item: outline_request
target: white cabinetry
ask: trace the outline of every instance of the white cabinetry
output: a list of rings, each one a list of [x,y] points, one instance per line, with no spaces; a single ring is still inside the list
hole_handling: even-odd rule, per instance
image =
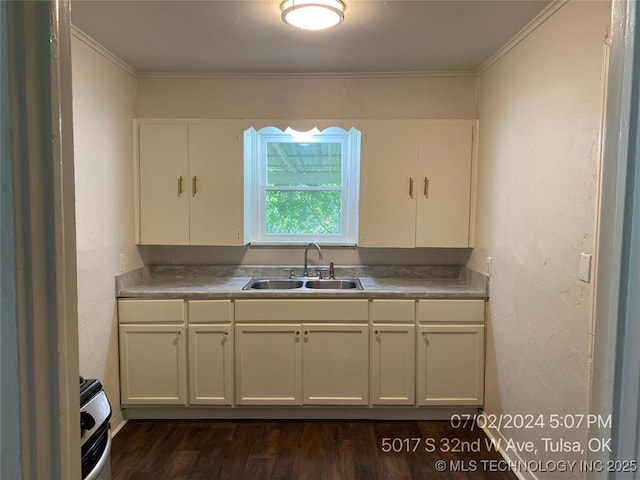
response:
[[[476,121],[468,120],[444,121],[409,121],[389,120],[364,122],[364,136],[361,166],[360,236],[359,245],[369,247],[469,247],[472,215],[472,174],[474,158],[473,143]]]
[[[303,403],[309,405],[368,405],[369,382],[368,355],[368,326],[364,324],[303,324]]]
[[[415,186],[419,144],[418,139],[418,127],[415,121],[377,121],[364,123],[361,165],[359,245],[367,247],[415,247],[416,209]]]
[[[119,321],[121,397],[123,405],[151,404],[186,405],[186,327],[184,321],[184,302],[180,300],[119,300]]]
[[[236,339],[236,403],[240,405],[300,405],[302,397],[302,360],[301,325],[262,324],[258,325],[235,325]]]
[[[478,407],[484,403],[484,300],[432,299],[240,299],[236,300],[120,299],[118,303],[119,317],[121,396],[123,406],[157,405],[262,406],[405,406]]]
[[[237,300],[236,308],[236,403],[243,405],[261,405],[266,404],[289,405],[367,405],[369,387],[368,364],[368,302],[364,300]],[[336,325],[336,320],[345,322]]]
[[[182,121],[163,121],[141,120],[139,124],[139,148],[138,163],[139,185],[138,198],[139,220],[139,244],[179,245],[240,245],[244,243],[242,232],[243,219],[242,192],[243,181],[240,137],[240,123],[230,120],[209,121],[202,123],[189,123]]]
[[[415,405],[415,300],[372,300],[371,316],[373,323],[371,333],[371,371],[372,405]]]
[[[478,406],[482,405],[484,397],[484,300],[422,300],[418,302],[418,321],[419,319],[417,350],[418,405],[469,405]]]
[[[189,242],[189,197],[184,185],[188,180],[188,125],[163,124],[159,125],[139,125],[139,196],[140,244],[187,245]]]
[[[193,405],[233,405],[234,359],[233,355],[234,343],[234,334],[232,325],[233,315],[233,303],[229,300],[190,300],[188,304],[189,319],[188,336],[189,403]]]

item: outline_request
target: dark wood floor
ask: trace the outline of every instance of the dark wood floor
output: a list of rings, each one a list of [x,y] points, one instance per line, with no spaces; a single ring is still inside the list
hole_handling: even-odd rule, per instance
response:
[[[137,479],[240,480],[308,479],[312,480],[417,479],[517,479],[511,472],[490,472],[497,469],[486,461],[501,458],[499,453],[487,451],[484,433],[478,429],[453,429],[448,422],[418,421],[196,421],[129,421],[113,440],[112,455],[113,480]],[[450,448],[474,449],[478,438],[481,448],[479,452],[452,453],[443,451],[449,449],[443,439],[451,439]],[[446,467],[442,473],[437,470],[437,460],[443,460]],[[385,453],[382,449],[393,448],[402,451]],[[391,440],[383,447],[385,439]]]

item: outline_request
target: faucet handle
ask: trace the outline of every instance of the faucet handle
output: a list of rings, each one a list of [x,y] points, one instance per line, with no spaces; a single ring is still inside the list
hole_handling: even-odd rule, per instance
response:
[[[329,279],[335,279],[335,266],[333,261],[331,261],[329,265]]]
[[[323,274],[324,272],[328,272],[329,270],[325,268],[322,268],[318,267],[317,270],[317,275],[318,279],[323,279]]]
[[[290,267],[291,268],[284,268],[283,271],[285,271],[289,272],[289,274],[288,278],[291,279],[295,278],[295,269]]]

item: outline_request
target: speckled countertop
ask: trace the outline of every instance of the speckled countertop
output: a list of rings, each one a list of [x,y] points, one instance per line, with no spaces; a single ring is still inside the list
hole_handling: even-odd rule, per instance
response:
[[[336,277],[359,277],[364,290],[318,290],[302,289],[280,290],[241,290],[254,277],[287,277],[282,267],[268,266],[149,266],[116,276],[116,296],[120,298],[416,298],[488,298],[488,277],[461,266],[368,266],[336,267]],[[297,268],[299,275],[302,268]]]

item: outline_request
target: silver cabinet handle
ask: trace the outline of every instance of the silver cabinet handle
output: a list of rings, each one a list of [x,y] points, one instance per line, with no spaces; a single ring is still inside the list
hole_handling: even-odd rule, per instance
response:
[[[304,341],[307,342],[309,341],[309,333],[310,332],[306,331],[304,333]]]
[[[428,177],[425,176],[424,181],[424,189],[423,191],[425,198],[428,198],[428,193],[429,181]]]
[[[411,176],[409,179],[409,194],[410,198],[413,198],[413,179]]]

